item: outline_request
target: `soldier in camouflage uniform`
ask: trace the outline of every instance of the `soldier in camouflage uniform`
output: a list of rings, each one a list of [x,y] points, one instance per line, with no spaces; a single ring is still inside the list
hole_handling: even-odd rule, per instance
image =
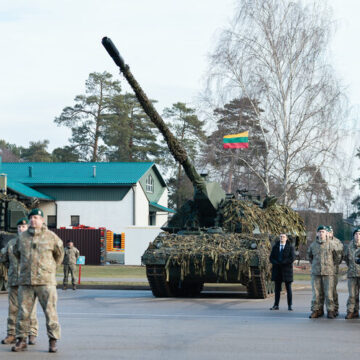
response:
[[[19,312],[16,327],[16,336],[17,340],[16,345],[11,348],[14,352],[23,351],[27,349],[25,338],[29,328],[30,314],[34,306],[36,298],[38,298],[46,317],[46,322],[47,332],[49,339],[49,352],[57,352],[56,342],[60,337],[60,327],[57,314],[56,266],[62,263],[64,254],[63,242],[57,235],[47,229],[47,227],[44,223],[43,212],[39,209],[34,209],[29,213],[30,225],[28,230],[19,236],[14,246],[14,255],[19,259],[20,263],[19,292],[18,296],[19,304]]]
[[[72,286],[73,290],[76,290],[76,263],[78,258],[80,254],[78,249],[74,246],[72,241],[68,241],[67,243],[67,247],[65,249],[64,261],[63,262],[64,266],[64,270],[63,289],[66,290],[67,286],[69,272],[71,274],[72,282]]]
[[[338,261],[335,265],[334,286],[334,292],[333,296],[335,308],[334,312],[336,318],[339,314],[339,305],[337,289],[338,279],[339,270],[339,266],[341,262],[343,259],[343,245],[341,241],[337,238],[333,236],[333,231],[332,226],[327,226],[327,229],[330,242],[333,242],[337,252],[337,257]],[[321,303],[324,303],[324,295],[322,292],[321,297]],[[322,314],[323,312],[323,307],[321,310]]]
[[[333,297],[334,289],[334,284],[335,266],[338,262],[338,254],[334,245],[329,239],[326,226],[320,225],[317,230],[316,240],[311,244],[308,250],[308,259],[312,265],[311,274],[312,290],[313,296],[311,306],[312,313],[311,313],[310,318],[317,318],[323,315],[321,311],[324,305],[321,294],[323,291],[326,304],[327,312],[327,317],[331,319],[335,318],[335,306]]]
[[[360,255],[360,228],[356,228],[353,234],[353,240],[349,244],[345,252],[345,260],[347,264],[348,268],[347,276],[348,278],[348,285],[349,297],[347,303],[347,314],[345,318],[348,319],[358,318],[359,316],[358,305],[359,307],[359,298],[360,276],[360,263],[359,259]]]
[[[13,255],[13,248],[17,239],[16,237],[10,240],[4,249],[2,249],[1,260],[7,264],[9,268],[8,275],[8,282],[9,286],[8,291],[8,295],[9,307],[7,325],[7,337],[0,342],[3,344],[10,344],[15,343],[16,337],[15,325],[19,307],[18,302],[18,288],[19,266],[17,258]],[[28,343],[35,346],[38,329],[38,323],[36,315],[36,303],[30,316],[30,327]],[[28,229],[28,219],[22,217],[17,224],[18,234],[20,234]]]

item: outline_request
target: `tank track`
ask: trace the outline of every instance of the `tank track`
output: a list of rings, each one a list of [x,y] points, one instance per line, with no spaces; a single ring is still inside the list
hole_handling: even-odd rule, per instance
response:
[[[274,293],[274,286],[272,282],[270,281],[266,281],[265,278],[264,274],[261,272],[259,268],[253,267],[251,269],[251,281],[248,283],[247,288],[248,297],[251,298],[264,299],[268,297],[270,295]]]
[[[154,265],[146,265],[146,272],[150,287],[154,296],[157,297],[168,297],[172,296],[168,283],[166,281],[166,273],[165,268],[164,266]]]
[[[152,292],[155,297],[193,297],[199,295],[203,288],[203,282],[179,282],[178,280],[170,281],[166,281],[166,271],[164,266],[160,265],[146,265],[146,272],[147,276]]]

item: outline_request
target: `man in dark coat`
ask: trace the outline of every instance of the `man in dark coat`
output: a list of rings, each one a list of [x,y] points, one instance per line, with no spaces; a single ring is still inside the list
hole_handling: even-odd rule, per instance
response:
[[[274,306],[269,310],[279,310],[279,305],[281,289],[282,282],[284,282],[286,287],[287,295],[288,310],[292,312],[292,295],[291,284],[293,281],[293,263],[295,259],[295,252],[294,248],[288,240],[286,234],[280,234],[279,239],[275,244],[272,249],[270,256],[270,261],[272,264],[272,279],[275,283],[275,301]]]

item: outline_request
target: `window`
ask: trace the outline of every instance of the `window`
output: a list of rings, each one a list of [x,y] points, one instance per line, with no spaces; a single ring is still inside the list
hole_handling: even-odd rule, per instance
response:
[[[155,227],[156,223],[156,212],[149,212],[149,225],[154,225]]]
[[[71,218],[71,226],[79,226],[80,222],[80,216],[76,215],[72,215]]]
[[[57,224],[56,225],[57,220],[55,215],[48,215],[47,218],[47,226],[50,228],[56,228]]]
[[[154,191],[154,181],[152,176],[150,174],[146,179],[146,192],[151,193],[155,192]]]

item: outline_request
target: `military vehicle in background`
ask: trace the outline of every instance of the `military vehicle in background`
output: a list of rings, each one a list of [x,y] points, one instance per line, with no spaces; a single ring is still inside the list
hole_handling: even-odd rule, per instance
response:
[[[28,213],[28,208],[23,202],[19,201],[16,195],[7,193],[7,179],[5,174],[0,174],[0,251],[8,242],[11,239],[16,235],[17,231],[17,221]],[[6,266],[2,263],[0,263],[0,291],[6,290],[7,286],[7,270]]]
[[[190,161],[184,148],[172,134],[135,79],[114,45],[109,38],[104,37],[102,43],[134,91],[145,112],[163,135],[173,156],[181,165],[194,186],[194,198],[183,205],[163,229],[165,232],[159,234],[142,256],[142,262],[146,267],[147,277],[153,293],[157,297],[180,296],[196,296],[201,292],[204,283],[240,283],[246,286],[249,297],[265,298],[274,291],[270,278],[271,268],[269,261],[272,239],[281,233],[291,234],[292,239],[297,243],[305,239],[305,231],[302,219],[289,207],[276,204],[276,198],[266,198],[263,202],[258,199],[238,198],[234,195],[227,195],[218,183],[206,181],[204,177],[200,176]]]

